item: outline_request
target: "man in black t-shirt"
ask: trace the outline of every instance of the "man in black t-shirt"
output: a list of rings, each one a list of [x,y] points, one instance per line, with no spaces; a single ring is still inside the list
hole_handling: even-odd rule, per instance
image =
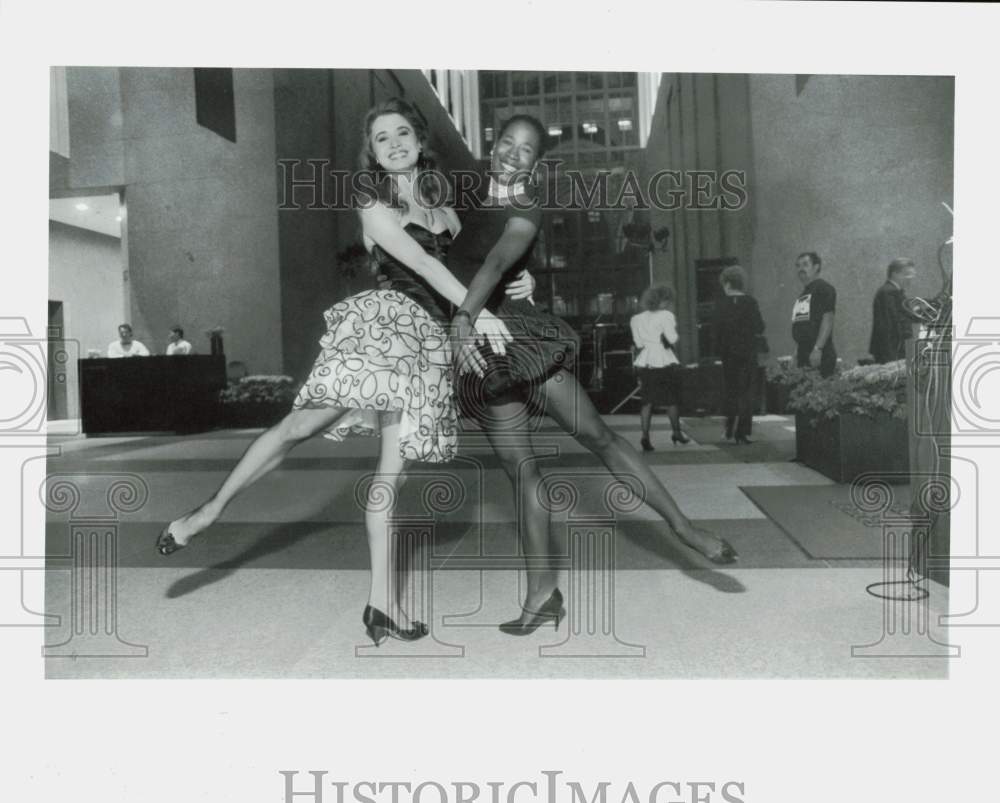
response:
[[[798,277],[804,286],[803,293],[796,299],[792,315],[792,333],[797,345],[797,365],[803,368],[819,368],[821,377],[829,377],[835,372],[837,357],[833,341],[833,331],[836,302],[836,290],[819,276],[822,264],[820,257],[814,252],[804,252],[797,257],[796,266]]]

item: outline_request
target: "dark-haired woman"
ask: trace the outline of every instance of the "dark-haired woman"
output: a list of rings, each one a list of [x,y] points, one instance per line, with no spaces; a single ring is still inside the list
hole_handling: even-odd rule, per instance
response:
[[[520,518],[519,528],[527,565],[528,589],[520,617],[500,626],[505,633],[524,636],[546,622],[558,624],[565,612],[552,556],[559,550],[551,540],[548,515],[540,500],[541,476],[530,444],[521,431],[529,399],[602,460],[612,474],[626,482],[636,478],[643,486],[644,500],[666,520],[679,540],[717,564],[732,563],[737,556],[727,541],[696,527],[680,510],[671,496],[640,455],[605,423],[570,370],[577,353],[577,340],[570,327],[558,318],[541,312],[527,302],[506,300],[498,284],[508,275],[523,268],[530,257],[542,215],[529,180],[543,152],[546,130],[539,120],[521,114],[508,120],[500,130],[491,157],[489,203],[463,220],[463,230],[452,245],[446,264],[461,282],[469,282],[469,291],[453,318],[453,348],[460,371],[459,392],[464,406],[475,408],[495,451],[514,486]],[[475,346],[473,324],[487,311],[494,311],[507,322],[514,338],[502,357]]]
[[[647,288],[640,301],[643,311],[633,316],[629,322],[634,343],[639,350],[634,363],[639,378],[641,393],[640,421],[642,430],[641,447],[647,452],[655,450],[650,441],[650,428],[654,406],[666,407],[672,427],[672,443],[688,444],[689,440],[680,427],[679,409],[681,390],[680,363],[675,350],[678,339],[676,319],[671,309],[674,297],[673,289],[668,286],[657,285]]]
[[[756,368],[756,336],[764,333],[764,324],[756,300],[745,292],[747,275],[740,265],[725,267],[719,277],[724,293],[717,301],[715,313],[715,326],[717,351],[722,361],[724,390],[725,439],[735,438],[736,444],[749,444],[752,424],[753,391]]]
[[[391,545],[387,526],[408,460],[439,462],[453,458],[457,442],[457,417],[454,406],[450,349],[446,332],[414,298],[430,298],[432,289],[455,304],[465,298],[465,287],[439,262],[459,225],[454,212],[421,195],[415,187],[436,187],[434,182],[420,182],[420,172],[429,165],[423,153],[428,136],[420,116],[405,101],[393,100],[372,108],[365,118],[362,167],[371,171],[378,192],[360,212],[364,239],[384,273],[394,274],[394,289],[363,292],[339,302],[325,312],[327,331],[320,342],[322,348],[311,373],[299,392],[291,412],[279,423],[262,434],[253,442],[218,490],[204,504],[165,527],[157,541],[158,552],[167,556],[186,546],[192,538],[214,522],[238,493],[278,466],[293,447],[320,432],[337,441],[349,434],[381,434],[380,459],[369,490],[365,518],[372,568],[369,602],[362,621],[376,645],[389,636],[409,641],[427,635],[426,625],[410,621],[399,605],[401,577],[390,577]],[[479,319],[476,332],[502,353],[509,336],[505,325],[491,314]],[[530,276],[515,291],[530,295]]]

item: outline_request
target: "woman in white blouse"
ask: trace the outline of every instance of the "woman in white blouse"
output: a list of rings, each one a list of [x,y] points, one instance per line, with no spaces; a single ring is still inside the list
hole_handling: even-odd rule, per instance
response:
[[[642,447],[644,451],[654,451],[650,439],[650,427],[654,405],[665,406],[672,425],[672,442],[685,444],[690,441],[680,428],[679,408],[681,389],[680,363],[674,349],[678,340],[675,315],[670,310],[675,295],[671,287],[665,286],[651,286],[644,293],[640,302],[644,311],[632,317],[630,324],[633,340],[639,351],[634,363],[637,371],[641,388],[641,405]]]

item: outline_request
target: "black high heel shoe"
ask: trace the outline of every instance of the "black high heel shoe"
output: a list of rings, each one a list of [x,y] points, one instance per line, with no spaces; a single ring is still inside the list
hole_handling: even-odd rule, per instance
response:
[[[687,437],[683,432],[677,431],[672,434],[671,439],[674,444],[686,444],[690,442],[690,438]]]
[[[655,450],[648,438],[642,438],[640,442],[641,447],[644,452],[651,452]]]
[[[182,544],[176,541],[175,537],[169,532],[169,525],[162,530],[157,539],[156,544],[156,549],[161,556],[168,556],[186,547],[190,541]]]
[[[559,624],[566,615],[566,610],[563,604],[563,598],[559,589],[555,589],[543,605],[536,611],[523,610],[533,617],[526,622],[521,619],[514,620],[500,624],[499,629],[506,634],[516,636],[525,636],[531,634],[542,625],[554,620],[554,629],[558,630]]]
[[[383,641],[389,637],[404,641],[414,641],[427,635],[429,630],[426,624],[418,621],[413,623],[412,627],[408,629],[401,628],[389,617],[379,609],[374,608],[370,605],[366,605],[362,619],[367,634],[376,646],[380,646]]]

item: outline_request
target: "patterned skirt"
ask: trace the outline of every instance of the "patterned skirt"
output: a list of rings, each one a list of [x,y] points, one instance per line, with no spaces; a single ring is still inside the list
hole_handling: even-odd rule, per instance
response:
[[[400,455],[408,460],[443,462],[454,458],[457,445],[457,416],[453,398],[451,354],[447,335],[422,307],[395,290],[374,290],[355,295],[335,304],[324,313],[328,332],[320,339],[321,351],[292,408],[297,409],[341,407],[350,411],[323,435],[338,441],[350,434],[379,435],[379,413],[400,411]]]

